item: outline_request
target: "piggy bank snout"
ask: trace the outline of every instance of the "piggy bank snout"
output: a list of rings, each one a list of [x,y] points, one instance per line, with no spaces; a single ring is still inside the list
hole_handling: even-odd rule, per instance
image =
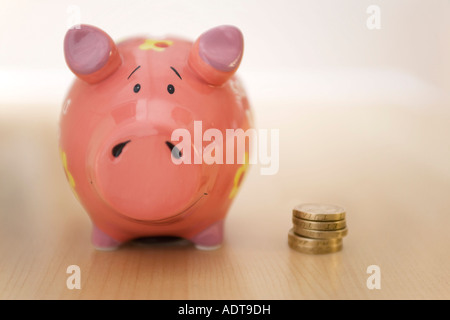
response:
[[[206,193],[206,186],[201,183],[204,182],[202,165],[178,163],[172,159],[178,159],[183,156],[182,151],[178,149],[170,139],[170,134],[157,131],[142,135],[132,134],[122,132],[114,135],[105,142],[98,152],[92,170],[93,183],[101,198],[113,209],[118,213],[134,220],[150,222],[163,221],[180,215],[201,199]]]

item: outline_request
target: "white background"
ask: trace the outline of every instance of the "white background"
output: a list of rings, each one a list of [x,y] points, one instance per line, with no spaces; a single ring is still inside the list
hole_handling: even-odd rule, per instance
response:
[[[157,36],[173,34],[193,39],[206,30],[217,25],[232,24],[241,28],[245,38],[245,54],[239,73],[247,89],[254,108],[294,101],[300,104],[322,104],[331,105],[341,103],[359,104],[390,103],[415,107],[426,107],[431,104],[446,106],[450,84],[450,0],[419,1],[415,0],[382,1],[378,0],[280,0],[274,1],[262,0],[220,1],[214,0],[176,1],[110,1],[33,1],[29,0],[13,1],[0,0],[0,117],[12,114],[45,114],[57,116],[61,103],[73,76],[65,64],[63,53],[63,38],[68,27],[78,22],[96,25],[106,31],[115,39],[138,34]],[[366,25],[369,14],[365,11],[373,3],[381,8],[381,30],[369,30]],[[79,22],[75,15],[79,7]]]

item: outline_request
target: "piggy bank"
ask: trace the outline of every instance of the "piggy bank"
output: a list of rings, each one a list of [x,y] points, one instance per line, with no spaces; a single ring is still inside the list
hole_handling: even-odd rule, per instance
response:
[[[157,236],[173,236],[191,240],[199,249],[211,249],[219,247],[223,240],[224,220],[248,166],[248,143],[244,143],[244,152],[239,156],[238,143],[228,143],[239,138],[229,132],[245,132],[252,127],[251,113],[246,95],[235,73],[240,64],[243,53],[243,37],[238,28],[231,26],[220,26],[205,32],[194,42],[174,37],[159,38],[133,37],[116,43],[103,31],[90,25],[78,25],[67,32],[64,42],[65,61],[76,77],[63,104],[60,120],[59,147],[65,174],[73,192],[89,215],[93,224],[92,241],[95,248],[102,250],[115,249],[123,243],[137,238]]]

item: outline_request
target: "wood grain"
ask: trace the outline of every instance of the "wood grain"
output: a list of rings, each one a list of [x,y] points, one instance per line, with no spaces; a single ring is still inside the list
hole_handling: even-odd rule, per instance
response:
[[[344,106],[331,109],[298,107],[294,104],[285,104],[283,114],[274,108],[262,108],[257,119],[261,128],[280,128],[280,163],[278,175],[260,176],[259,166],[253,166],[228,216],[226,223],[225,243],[220,250],[209,252],[199,251],[186,241],[132,243],[114,252],[97,252],[90,244],[90,223],[86,214],[71,193],[59,161],[56,120],[5,119],[0,122],[0,299],[376,299],[450,299],[450,152],[448,145],[450,114],[441,110],[434,112],[396,107],[353,108]],[[319,202],[335,204],[346,208],[349,234],[344,240],[344,251],[335,254],[316,256],[302,254],[289,249],[286,236],[291,227],[292,207],[303,202]],[[81,290],[69,290],[66,286],[66,267],[77,264],[81,269]],[[381,267],[381,290],[370,290],[366,287],[367,267],[374,264]]]

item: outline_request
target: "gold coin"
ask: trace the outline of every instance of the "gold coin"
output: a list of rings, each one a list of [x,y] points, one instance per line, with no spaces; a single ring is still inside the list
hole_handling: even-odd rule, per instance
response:
[[[336,252],[341,251],[343,247],[342,239],[338,239],[322,240],[305,238],[294,234],[292,228],[288,235],[288,243],[291,248],[295,250],[303,253],[314,254],[324,254]]]
[[[297,206],[293,210],[293,216],[302,219],[314,221],[334,221],[343,220],[345,217],[345,210],[339,206],[323,204],[302,204]]]
[[[315,221],[305,220],[294,217],[292,218],[293,224],[297,227],[295,228],[300,228],[312,230],[329,231],[342,229],[346,227],[346,222],[345,220],[335,221]]]
[[[306,229],[294,225],[293,229],[295,234],[306,237],[317,239],[332,239],[341,238],[345,237],[348,233],[348,229],[347,228],[329,231],[325,231]]]
[[[312,248],[325,247],[323,248],[334,247],[341,245],[342,245],[342,240],[341,238],[335,239],[314,239],[301,236],[298,235],[294,233],[293,229],[290,229],[288,235],[288,241],[290,245],[295,246],[305,247]]]
[[[338,245],[336,246],[316,247],[308,247],[293,245],[289,242],[289,246],[296,251],[308,254],[323,254],[334,253],[342,250],[343,248],[343,244]]]

